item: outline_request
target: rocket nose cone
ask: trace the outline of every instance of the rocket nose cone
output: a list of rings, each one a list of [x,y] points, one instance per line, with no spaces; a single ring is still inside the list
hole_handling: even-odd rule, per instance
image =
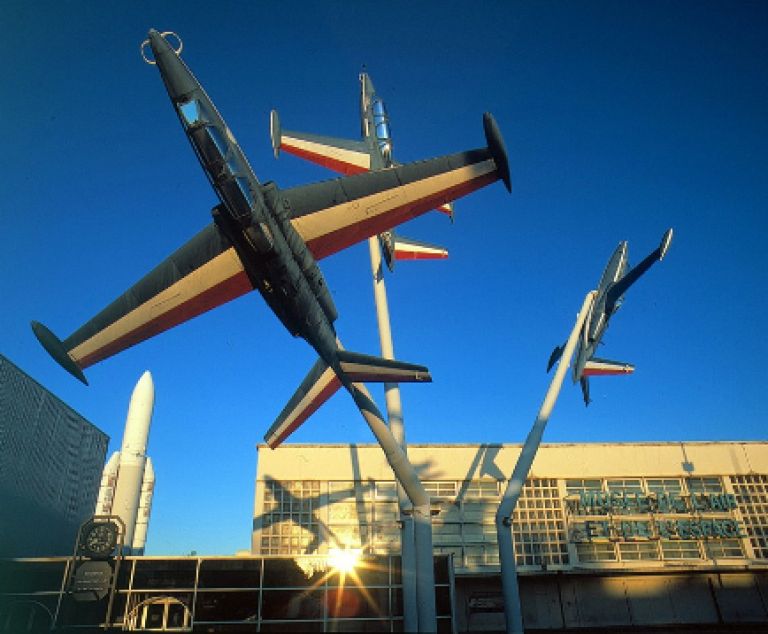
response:
[[[147,398],[154,399],[154,382],[151,373],[147,370],[142,374],[135,387],[133,392],[134,396],[140,395]]]

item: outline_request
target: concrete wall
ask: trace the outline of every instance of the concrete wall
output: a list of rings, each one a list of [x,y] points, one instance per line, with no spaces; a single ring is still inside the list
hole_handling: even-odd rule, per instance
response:
[[[768,442],[687,442],[683,443],[616,443],[542,444],[533,464],[530,477],[567,478],[663,476],[674,477],[768,473]],[[280,480],[351,480],[358,479],[393,480],[392,473],[378,445],[296,445],[286,444],[273,451],[260,444],[257,479],[263,479],[265,475]],[[423,479],[478,479],[484,476],[506,478],[511,474],[520,452],[521,445],[409,445],[408,451],[411,462],[422,467],[420,474]],[[357,475],[353,467],[353,461],[357,462]]]
[[[731,628],[752,631],[768,629],[768,572],[708,573],[683,572],[675,574],[608,576],[560,575],[556,576],[527,576],[520,579],[521,597],[526,631],[539,630],[557,631],[590,628],[614,631],[618,629],[668,626],[693,628],[697,625],[708,631],[721,625],[724,632]],[[500,578],[496,577],[465,577],[456,579],[455,617],[459,632],[492,632],[505,630]]]

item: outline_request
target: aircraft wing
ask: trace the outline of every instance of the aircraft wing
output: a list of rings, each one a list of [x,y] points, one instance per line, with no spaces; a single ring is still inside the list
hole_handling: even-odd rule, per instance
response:
[[[32,324],[35,334],[49,353],[72,374],[87,384],[82,370],[123,350],[250,291],[253,287],[234,249],[215,224],[210,224],[132,287],[62,342],[38,321]]]
[[[371,148],[363,141],[357,141],[301,132],[282,130],[277,111],[273,110],[270,116],[270,131],[273,150],[276,158],[281,150],[339,173],[346,175],[353,175],[368,172],[372,169]],[[450,201],[436,207],[437,210],[447,215],[453,220],[453,207]]]
[[[276,158],[280,150],[346,175],[358,174],[369,171],[371,167],[371,155],[367,144],[363,142],[323,136],[314,134],[282,130],[280,124],[277,112],[272,110],[270,120],[270,129],[273,148]]]
[[[281,192],[290,205],[292,224],[318,260],[418,216],[438,206],[458,198],[500,179],[511,189],[506,151],[493,118],[485,114],[483,120],[489,147],[397,166],[389,169],[288,189]]]

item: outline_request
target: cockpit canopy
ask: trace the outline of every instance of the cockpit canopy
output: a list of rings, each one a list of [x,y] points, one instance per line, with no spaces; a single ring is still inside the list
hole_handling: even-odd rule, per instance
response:
[[[377,98],[372,103],[372,110],[375,134],[378,146],[387,163],[391,163],[392,145],[391,134],[389,124],[389,119],[383,101]]]

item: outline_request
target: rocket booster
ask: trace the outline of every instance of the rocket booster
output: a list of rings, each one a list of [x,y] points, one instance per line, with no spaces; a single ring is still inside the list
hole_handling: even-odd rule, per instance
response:
[[[112,456],[105,467],[96,509],[96,514],[111,514],[119,516],[125,524],[124,549],[127,554],[131,554],[138,550],[143,550],[154,481],[154,473],[146,452],[149,432],[154,404],[154,385],[150,372],[146,371],[141,377],[134,388],[129,404],[121,450]],[[145,516],[141,518],[140,544],[135,543],[135,536],[140,505],[143,507]]]

